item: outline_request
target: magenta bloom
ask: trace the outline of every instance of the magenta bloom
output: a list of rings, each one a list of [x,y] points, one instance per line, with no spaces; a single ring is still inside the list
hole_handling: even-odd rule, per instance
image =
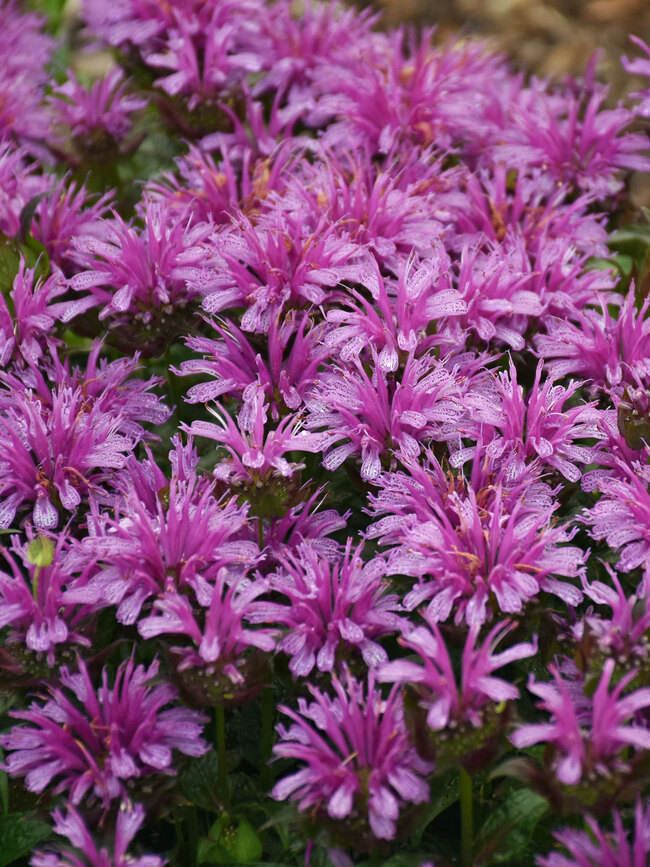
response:
[[[516,660],[533,656],[537,651],[537,643],[520,643],[496,654],[494,649],[515,626],[509,620],[496,624],[483,641],[477,646],[480,627],[477,623],[469,629],[462,655],[460,684],[456,679],[445,641],[435,621],[424,614],[427,625],[405,630],[399,644],[418,654],[424,665],[404,659],[394,660],[380,667],[377,677],[381,681],[415,684],[420,706],[427,710],[427,725],[433,731],[465,726],[468,722],[473,728],[481,728],[488,720],[488,714],[498,703],[515,700],[519,697],[519,690],[502,678],[493,676],[494,671]]]
[[[269,603],[265,612],[269,619],[288,627],[288,631],[277,646],[292,657],[289,667],[296,678],[309,675],[315,664],[319,671],[335,672],[337,660],[360,652],[367,666],[373,666],[388,659],[386,652],[376,641],[379,636],[398,630],[401,622],[397,595],[385,593],[385,562],[377,556],[365,564],[361,558],[362,545],[352,551],[352,542],[349,538],[340,561],[331,563],[317,553],[310,545],[304,544],[280,560],[280,568],[271,579],[270,589],[285,596],[291,605],[287,606]]]
[[[597,540],[605,540],[610,548],[621,550],[617,566],[620,571],[628,572],[638,568],[643,568],[644,587],[648,588],[650,577],[650,494],[648,488],[650,481],[650,471],[646,465],[634,462],[630,465],[619,460],[616,465],[617,477],[602,480],[598,487],[602,495],[592,508],[585,512],[584,521],[590,528],[590,535]]]
[[[644,804],[640,798],[636,802],[634,830],[631,836],[625,829],[620,812],[613,810],[614,827],[611,831],[605,830],[589,815],[584,816],[590,832],[570,828],[565,828],[553,834],[565,852],[554,851],[545,857],[538,856],[536,860],[537,867],[646,867],[650,858],[650,804]]]
[[[192,594],[181,594],[172,590],[165,592],[154,602],[152,614],[139,620],[138,631],[146,639],[163,635],[168,636],[169,640],[184,643],[171,648],[177,659],[178,672],[194,669],[205,670],[209,680],[213,699],[218,703],[232,695],[233,687],[246,687],[246,668],[250,658],[255,656],[255,651],[270,653],[275,650],[277,630],[269,628],[249,628],[250,624],[264,622],[266,603],[257,600],[259,596],[269,591],[268,582],[263,579],[255,581],[229,574],[226,568],[221,568],[210,585],[199,578],[190,582]]]
[[[621,61],[624,68],[629,74],[642,76],[650,79],[650,47],[641,39],[634,35],[630,35],[630,39],[647,57],[640,57],[630,60],[624,56]],[[643,117],[646,118],[650,117],[650,82],[647,87],[641,90],[628,94],[632,98],[641,100],[635,111]]]
[[[384,701],[371,673],[367,686],[355,680],[347,673],[343,682],[333,675],[334,699],[311,685],[310,690],[315,702],[298,699],[298,712],[282,705],[279,709],[294,722],[290,727],[278,726],[279,740],[273,748],[278,757],[298,759],[303,765],[301,769],[276,783],[271,796],[278,800],[297,800],[299,809],[320,813],[336,820],[347,820],[355,826],[368,826],[377,839],[393,839],[400,810],[405,803],[421,803],[429,800],[429,786],[422,777],[433,768],[422,760],[410,745],[403,721],[399,689],[396,685]]]
[[[35,852],[30,862],[31,867],[162,867],[167,861],[155,855],[135,856],[127,851],[129,846],[145,820],[145,812],[142,805],[125,800],[121,802],[117,815],[114,834],[109,842],[109,848],[99,847],[91,832],[74,806],[68,806],[66,812],[61,809],[55,810],[52,814],[54,821],[54,831],[59,835],[66,838],[74,848],[74,853],[63,848],[58,852]]]
[[[75,605],[65,600],[66,588],[85,583],[87,577],[96,567],[96,559],[90,554],[82,564],[70,554],[70,539],[62,532],[52,546],[52,564],[39,566],[29,561],[28,555],[31,545],[38,544],[38,538],[23,548],[16,546],[13,552],[1,547],[0,552],[10,571],[0,573],[0,628],[10,626],[4,645],[8,652],[17,651],[20,657],[26,648],[38,658],[46,657],[48,666],[55,666],[56,651],[62,647],[73,645],[90,646],[90,642],[80,625],[90,612],[89,608],[77,610]],[[23,562],[20,566],[15,555]]]
[[[557,507],[546,490],[528,489],[525,482],[514,489],[506,487],[503,477],[493,478],[489,484],[476,490],[462,479],[452,481],[449,491],[439,485],[445,474],[438,468],[438,481],[424,468],[409,463],[410,476],[400,474],[382,481],[382,489],[372,504],[375,512],[384,515],[368,533],[371,538],[382,538],[383,543],[393,545],[388,554],[389,574],[415,576],[420,580],[403,600],[410,611],[429,599],[427,614],[434,622],[443,622],[453,614],[455,623],[484,623],[495,609],[508,614],[518,613],[542,591],[554,594],[570,605],[577,605],[583,597],[579,589],[553,576],[579,577],[584,570],[585,555],[579,548],[568,545],[576,531],[553,523],[553,514]],[[435,473],[434,459],[430,465]]]
[[[537,706],[552,716],[551,722],[524,724],[510,736],[513,743],[519,750],[541,742],[552,745],[551,766],[560,783],[569,786],[576,786],[594,776],[608,777],[615,772],[625,773],[630,770],[629,760],[623,753],[650,750],[650,730],[632,722],[637,712],[650,707],[650,687],[631,691],[627,689],[638,673],[634,670],[620,677],[610,693],[610,683],[615,667],[614,659],[606,659],[600,680],[591,698],[584,692],[585,684],[579,681],[564,678],[555,666],[549,666],[555,684],[539,682],[531,674],[528,689],[541,699]]]
[[[78,150],[83,154],[88,151],[98,157],[111,158],[111,149],[119,146],[132,127],[131,114],[145,107],[148,101],[128,93],[123,73],[118,67],[114,67],[101,79],[95,81],[88,90],[78,80],[72,70],[67,70],[67,81],[53,89],[49,102],[57,119],[69,127],[69,133]]]
[[[190,756],[200,756],[208,750],[200,732],[206,719],[202,714],[179,706],[166,707],[176,701],[176,689],[167,683],[151,684],[158,673],[159,666],[156,660],[147,668],[135,664],[132,657],[118,667],[113,686],[109,687],[107,671],[103,670],[101,686],[96,690],[84,663],[78,659],[78,672],[70,672],[66,666],[60,670],[60,687],[49,687],[49,696],[42,705],[34,701],[27,710],[11,712],[13,717],[26,722],[0,737],[0,743],[7,752],[5,768],[12,777],[23,776],[28,790],[39,794],[51,786],[53,794],[67,793],[72,804],[76,806],[86,798],[100,801],[105,808],[115,798],[127,797],[133,781],[164,775],[175,775],[172,765],[173,749]]]

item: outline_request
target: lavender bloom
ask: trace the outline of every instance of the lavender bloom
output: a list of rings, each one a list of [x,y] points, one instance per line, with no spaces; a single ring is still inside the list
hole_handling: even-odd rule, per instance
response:
[[[555,838],[567,853],[555,851],[544,857],[538,856],[536,860],[537,867],[646,867],[650,853],[650,805],[644,804],[639,797],[636,802],[634,831],[632,836],[624,829],[622,816],[618,810],[613,811],[614,829],[606,832],[591,816],[585,816],[588,832],[571,828],[566,828],[554,833]]]
[[[128,94],[123,72],[115,66],[101,79],[95,81],[88,90],[78,80],[72,70],[67,70],[67,78],[64,83],[54,88],[48,102],[54,112],[55,120],[66,125],[75,147],[81,157],[88,155],[95,158],[110,158],[114,150],[123,143],[132,126],[130,115],[146,106],[147,100]]]
[[[100,801],[105,808],[116,798],[125,798],[137,780],[153,776],[176,774],[172,766],[172,751],[177,750],[186,755],[199,756],[208,750],[200,734],[206,719],[202,714],[182,707],[165,707],[176,701],[176,690],[166,682],[155,686],[150,682],[157,676],[159,666],[156,660],[147,668],[135,664],[132,657],[118,667],[112,689],[108,684],[107,671],[103,670],[101,686],[96,691],[83,661],[79,660],[77,674],[63,667],[60,672],[61,687],[49,687],[49,696],[43,705],[33,702],[27,710],[15,711],[11,715],[26,722],[0,737],[1,746],[8,751],[5,768],[12,777],[24,776],[27,790],[40,793],[54,784],[53,794],[68,793],[71,803],[76,806],[86,798]]]
[[[74,848],[75,852],[64,849],[60,852],[35,852],[30,862],[31,867],[163,867],[168,861],[154,855],[134,856],[126,851],[146,819],[143,805],[126,800],[121,802],[117,816],[114,834],[109,842],[109,848],[98,846],[79,812],[72,806],[68,806],[66,812],[60,809],[55,810],[52,814],[54,821],[54,831],[59,835],[66,838]]]
[[[520,482],[516,488],[508,488],[501,477],[492,478],[490,485],[477,489],[461,479],[449,478],[447,489],[441,487],[425,468],[409,464],[410,476],[401,475],[386,485],[373,502],[374,512],[385,515],[368,533],[368,537],[383,537],[384,544],[394,544],[388,554],[389,574],[403,574],[417,577],[419,581],[403,600],[409,611],[430,599],[427,612],[431,621],[444,622],[454,613],[455,623],[483,624],[495,609],[505,613],[518,613],[542,591],[554,594],[573,607],[580,603],[583,594],[575,587],[552,576],[578,577],[583,573],[585,554],[577,547],[567,545],[577,530],[554,524],[552,516],[557,507],[546,489],[527,491],[527,481]],[[430,458],[435,473],[435,462]]]
[[[210,413],[220,421],[220,425],[210,422],[196,421],[187,429],[191,434],[210,438],[223,445],[230,455],[230,459],[219,461],[214,470],[215,477],[231,484],[255,485],[259,488],[272,477],[290,478],[302,465],[288,461],[285,455],[292,451],[318,452],[321,448],[322,436],[300,430],[296,415],[285,416],[274,430],[266,431],[268,406],[264,401],[263,388],[254,382],[244,394],[244,402],[236,425],[227,413],[209,408]]]
[[[114,518],[94,508],[88,519],[89,535],[78,544],[80,553],[97,556],[104,568],[84,584],[69,589],[64,596],[68,602],[117,607],[116,617],[119,623],[132,624],[139,618],[144,602],[162,592],[183,592],[198,580],[209,598],[211,583],[222,566],[241,568],[254,562],[257,554],[257,546],[239,539],[246,522],[246,512],[233,501],[218,503],[212,495],[211,485],[194,479],[184,484],[173,478],[158,488],[160,492],[151,508],[146,506],[132,487],[116,504]]]
[[[298,759],[304,767],[275,784],[272,795],[276,800],[297,799],[299,809],[354,823],[356,833],[367,824],[372,835],[379,839],[394,839],[400,807],[407,803],[421,803],[429,800],[429,788],[423,777],[432,767],[421,759],[409,743],[402,716],[399,688],[395,686],[385,701],[376,687],[373,675],[369,675],[367,687],[346,673],[344,682],[333,676],[334,698],[309,685],[310,691],[315,701],[309,704],[302,698],[298,700],[298,712],[282,705],[279,709],[294,722],[289,728],[278,725],[280,739],[273,749],[278,757]]]
[[[548,666],[556,684],[539,682],[531,675],[527,688],[542,700],[536,706],[551,715],[553,721],[521,725],[511,736],[511,741],[519,750],[538,743],[552,744],[551,767],[559,782],[566,786],[575,786],[598,778],[629,773],[635,752],[650,749],[650,731],[646,728],[630,722],[640,710],[650,707],[650,687],[631,691],[627,688],[637,675],[636,670],[623,674],[610,693],[609,688],[615,668],[615,660],[606,659],[600,679],[592,698],[585,693],[585,684],[579,681],[563,678],[556,666]]]
[[[90,642],[82,627],[90,609],[78,609],[65,600],[66,587],[85,583],[87,577],[95,568],[95,558],[90,554],[81,565],[70,553],[70,540],[64,532],[56,540],[55,546],[48,538],[38,537],[22,548],[15,543],[13,553],[3,547],[0,551],[10,572],[0,572],[0,628],[10,626],[3,646],[10,658],[13,652],[19,658],[27,648],[27,658],[23,663],[23,669],[26,674],[30,667],[38,668],[37,661],[46,658],[48,667],[54,667],[56,658],[63,647],[69,652],[70,645],[89,647]],[[35,563],[30,553],[34,546],[47,545],[51,550],[51,563]],[[8,659],[0,664],[7,669],[12,667]],[[23,562],[21,567],[14,554]]]
[[[158,348],[159,341],[175,330],[174,319],[182,309],[200,296],[200,292],[192,287],[190,280],[207,255],[200,243],[209,235],[212,227],[202,223],[187,230],[182,217],[169,213],[165,203],[144,201],[144,228],[140,231],[128,225],[115,213],[113,220],[105,222],[106,241],[90,235],[76,237],[73,242],[74,257],[88,269],[73,276],[70,281],[71,288],[78,291],[89,290],[103,308],[100,314],[101,319],[112,317],[114,326],[128,323],[130,330],[138,329],[139,339],[134,342],[137,347],[147,340],[152,342],[152,351]]]
[[[366,665],[371,667],[388,660],[387,654],[376,639],[400,628],[401,620],[396,611],[400,609],[397,595],[386,594],[385,563],[379,556],[364,564],[361,558],[362,545],[352,550],[352,542],[349,538],[342,559],[332,563],[323,558],[308,544],[304,544],[280,560],[280,568],[271,578],[270,589],[285,596],[290,603],[289,607],[269,602],[265,613],[272,621],[287,626],[288,631],[278,644],[278,649],[291,656],[289,667],[295,677],[307,677],[315,665],[319,671],[335,672],[337,659],[359,651]]]
[[[494,671],[516,660],[531,657],[537,652],[537,643],[520,643],[496,654],[494,649],[516,625],[507,620],[496,624],[477,648],[477,641],[481,627],[478,623],[471,626],[463,648],[460,683],[456,679],[445,641],[435,621],[424,613],[427,625],[404,630],[400,644],[418,654],[425,666],[403,659],[388,662],[379,668],[377,676],[380,681],[415,684],[419,707],[426,709],[428,728],[435,732],[446,730],[449,736],[453,735],[453,730],[467,726],[478,729],[490,722],[496,704],[519,698],[519,690],[502,678],[493,676]]]
[[[325,429],[326,454],[322,464],[329,470],[335,470],[351,455],[361,457],[361,478],[371,482],[376,482],[382,468],[382,459],[387,460],[398,453],[414,459],[420,452],[420,442],[425,439],[445,440],[446,436],[457,429],[456,425],[461,416],[459,374],[455,369],[451,372],[430,354],[417,359],[410,355],[399,378],[387,375],[379,356],[373,352],[373,370],[370,376],[357,359],[353,367],[335,367],[323,373],[307,402],[309,411],[305,426],[311,429]],[[342,445],[331,447],[340,439],[348,440]]]
[[[189,582],[196,602],[189,596],[168,590],[155,601],[150,615],[141,619],[138,625],[139,633],[146,639],[162,635],[170,636],[172,640],[189,639],[191,644],[171,646],[171,650],[176,659],[177,671],[183,673],[182,683],[189,693],[193,688],[204,686],[208,692],[201,698],[211,704],[227,703],[251,685],[246,676],[259,657],[258,651],[269,654],[275,650],[277,630],[266,628],[250,629],[246,624],[264,621],[265,604],[256,598],[268,591],[268,582],[262,579],[254,582],[228,573],[227,569],[221,568],[210,585],[198,578]]]
[[[189,337],[186,342],[188,347],[204,355],[203,360],[193,359],[181,363],[180,375],[206,374],[212,377],[211,381],[192,386],[188,391],[186,399],[189,403],[205,403],[227,393],[240,396],[250,391],[249,386],[256,384],[261,389],[274,421],[288,410],[298,410],[310,392],[320,366],[327,356],[327,350],[321,346],[322,328],[312,325],[308,314],[290,310],[283,316],[271,318],[267,335],[267,360],[257,351],[244,333],[233,323],[226,320],[222,326],[212,325],[220,338],[216,340],[200,336]]]

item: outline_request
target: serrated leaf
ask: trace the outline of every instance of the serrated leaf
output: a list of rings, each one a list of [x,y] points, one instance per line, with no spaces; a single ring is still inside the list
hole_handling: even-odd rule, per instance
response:
[[[212,749],[203,756],[193,759],[181,775],[180,784],[182,793],[189,801],[206,810],[213,812],[220,812],[222,808],[221,800],[218,791],[218,760],[216,751]]]
[[[13,813],[0,817],[0,867],[5,867],[31,851],[36,844],[50,836],[51,832],[51,827],[43,821],[33,819],[31,813]]]
[[[548,810],[548,805],[546,800],[529,789],[510,790],[501,804],[491,811],[478,834],[475,843],[475,865],[485,865],[502,863],[511,864],[519,863],[529,843],[536,825]]]

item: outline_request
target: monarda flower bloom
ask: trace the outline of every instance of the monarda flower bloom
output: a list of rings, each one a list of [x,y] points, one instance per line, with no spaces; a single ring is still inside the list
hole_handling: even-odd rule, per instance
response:
[[[89,407],[82,390],[62,387],[52,392],[49,409],[33,391],[13,391],[10,405],[0,411],[0,527],[5,528],[12,526],[18,509],[26,505],[31,512],[33,523],[39,529],[53,529],[60,519],[60,509],[74,514],[84,498],[109,495],[110,481],[115,470],[124,466],[128,453],[134,449],[135,440],[119,433],[121,417],[112,412],[105,412],[100,401]]]
[[[258,551],[254,543],[240,540],[246,521],[246,510],[232,501],[219,503],[214,498],[209,480],[183,483],[173,478],[161,486],[153,508],[147,508],[133,487],[117,500],[113,516],[93,507],[88,518],[89,535],[78,544],[78,553],[97,557],[103,568],[95,573],[87,583],[69,589],[65,597],[68,601],[86,605],[117,606],[116,617],[119,623],[130,624],[136,623],[147,600],[165,591],[184,592],[192,581],[200,579],[205,595],[210,596],[210,586],[220,567],[228,565],[234,572],[255,562]]]
[[[0,737],[0,743],[7,752],[4,768],[12,777],[23,776],[28,791],[40,793],[51,787],[54,795],[65,792],[75,807],[85,799],[100,801],[105,809],[115,798],[125,798],[142,783],[176,774],[172,762],[174,750],[190,756],[201,756],[209,749],[201,737],[202,726],[207,720],[205,716],[193,710],[173,705],[177,697],[176,689],[167,683],[152,684],[160,669],[156,660],[146,669],[131,658],[118,667],[112,688],[105,669],[101,685],[96,691],[84,662],[79,659],[77,673],[64,666],[60,671],[60,686],[47,688],[49,695],[43,703],[33,702],[28,709],[12,712],[12,716],[26,722]]]
[[[20,369],[30,366],[37,366],[48,347],[60,343],[55,335],[57,323],[65,323],[94,305],[94,300],[88,297],[65,301],[59,300],[67,291],[66,282],[60,274],[54,274],[44,280],[38,280],[34,269],[28,269],[22,256],[10,292],[0,294],[0,367],[5,370]]]
[[[622,174],[624,170],[648,171],[650,162],[640,154],[647,149],[647,140],[644,135],[627,131],[635,115],[621,105],[613,109],[601,109],[608,89],[599,87],[586,95],[559,94],[537,91],[537,98],[519,106],[514,121],[504,136],[506,143],[495,148],[496,157],[512,168],[542,167],[546,173],[562,184],[567,184],[601,198],[616,194],[622,187]]]
[[[72,806],[68,806],[65,812],[59,808],[52,813],[55,833],[66,838],[75,850],[69,851],[64,845],[56,851],[39,851],[34,854],[30,862],[31,867],[163,867],[167,860],[154,855],[137,856],[127,851],[129,847],[145,819],[145,811],[143,805],[124,800],[119,806],[114,830],[108,843],[108,848],[98,843],[78,811]],[[104,829],[103,838],[109,836]]]
[[[350,538],[344,552],[339,562],[328,562],[309,545],[304,544],[280,560],[280,569],[270,578],[270,589],[286,597],[290,603],[289,607],[269,602],[264,614],[268,619],[287,627],[288,631],[278,644],[278,649],[291,657],[289,668],[295,677],[307,677],[315,666],[320,671],[336,672],[338,662],[360,652],[366,665],[371,667],[388,660],[386,652],[376,639],[400,629],[401,619],[396,611],[400,609],[397,595],[385,593],[388,584],[384,581],[385,563],[379,556],[366,563],[361,559],[362,545],[353,550]]]
[[[143,229],[127,225],[118,214],[103,223],[105,239],[100,241],[95,235],[79,235],[73,241],[73,256],[85,269],[71,278],[70,285],[76,292],[89,290],[101,308],[100,319],[110,318],[111,329],[120,328],[119,340],[130,348],[150,353],[162,352],[168,341],[185,328],[184,309],[200,298],[200,291],[192,287],[190,277],[194,277],[208,254],[201,244],[213,230],[211,224],[199,224],[188,229],[182,217],[169,212],[164,202],[154,202],[147,200],[143,207]]]
[[[621,61],[624,68],[629,74],[650,78],[650,48],[643,40],[636,36],[630,34],[630,39],[647,57],[640,57],[630,60],[626,57],[622,57]],[[634,109],[635,113],[640,115],[645,118],[650,117],[650,82],[649,86],[641,90],[628,94],[630,98],[640,100],[639,104]]]
[[[647,359],[650,355],[650,321],[646,318],[650,300],[646,299],[638,312],[635,303],[635,292],[632,286],[614,318],[607,303],[603,301],[600,311],[588,307],[569,318],[547,318],[545,323],[548,334],[537,334],[534,339],[536,350],[543,359],[551,377],[557,379],[572,374],[589,380],[591,387],[608,390],[615,389],[624,384],[635,386],[634,373],[643,378],[649,378],[650,372]]]
[[[318,305],[339,295],[334,289],[348,272],[342,270],[351,257],[359,255],[358,246],[341,239],[335,228],[321,218],[315,226],[310,226],[309,211],[293,215],[276,210],[268,213],[266,219],[255,224],[242,214],[235,222],[232,229],[215,236],[213,243],[213,260],[210,270],[198,275],[196,281],[189,280],[189,287],[206,295],[203,306],[208,313],[215,313],[234,307],[247,307],[241,319],[241,327],[244,331],[266,333],[272,319],[289,309]]]
[[[67,70],[67,77],[63,84],[54,87],[48,101],[54,113],[54,120],[67,126],[78,157],[82,159],[101,160],[114,158],[132,126],[131,114],[147,106],[147,100],[128,93],[123,71],[114,66],[102,79],[94,81],[89,90],[80,83],[71,69]]]
[[[379,666],[377,680],[411,685],[407,721],[414,733],[420,753],[428,756],[435,755],[436,761],[472,763],[472,753],[487,748],[490,742],[498,741],[508,719],[505,703],[519,698],[519,689],[504,679],[493,675],[494,671],[517,660],[533,656],[537,651],[537,643],[520,643],[498,653],[495,648],[514,627],[508,620],[494,626],[482,642],[477,642],[481,627],[475,623],[469,630],[462,653],[460,678],[457,680],[445,641],[437,624],[425,614],[427,625],[404,629],[400,644],[419,656],[424,665],[404,659],[395,660]]]
[[[14,538],[13,551],[0,547],[0,552],[8,571],[0,571],[0,628],[9,627],[0,655],[0,668],[7,672],[28,677],[44,676],[67,656],[71,656],[71,647],[90,647],[87,623],[91,608],[78,608],[65,600],[66,589],[85,582],[89,574],[96,570],[96,561],[92,554],[86,557],[84,563],[70,554],[70,541],[65,533],[61,533],[54,544],[48,537],[37,536],[22,548]]]
[[[583,593],[569,582],[557,580],[556,575],[572,578],[580,577],[584,570],[585,553],[568,544],[577,530],[554,524],[553,513],[558,506],[543,492],[526,491],[527,481],[513,489],[505,485],[502,475],[494,477],[489,485],[476,489],[462,478],[449,477],[447,490],[441,491],[434,460],[427,469],[409,463],[410,476],[399,475],[399,484],[389,484],[373,501],[374,513],[384,515],[367,534],[393,546],[388,553],[388,574],[415,576],[420,580],[404,598],[406,609],[413,610],[428,599],[427,615],[432,622],[444,622],[454,613],[454,623],[482,624],[497,611],[516,615],[543,592],[555,595],[572,607],[580,603]]]
[[[372,295],[372,303],[353,289],[348,289],[347,296],[340,301],[340,308],[328,309],[327,322],[335,326],[325,333],[324,342],[327,347],[337,352],[341,360],[347,363],[363,354],[365,358],[369,346],[376,351],[380,368],[385,372],[394,372],[409,354],[420,356],[436,347],[455,349],[465,344],[465,337],[460,341],[447,333],[446,322],[467,312],[467,305],[458,292],[451,285],[451,261],[442,246],[438,246],[433,255],[421,261],[413,257],[400,261],[397,281],[383,277],[376,265],[363,273],[363,283]]]
[[[348,367],[339,366],[331,368],[323,373],[307,402],[309,412],[305,424],[310,430],[322,430],[325,453],[323,464],[327,470],[335,470],[350,456],[361,458],[361,478],[374,483],[385,466],[400,456],[416,458],[420,452],[422,440],[444,441],[448,436],[457,435],[457,424],[462,416],[460,374],[456,369],[450,369],[430,354],[417,359],[410,355],[399,375],[387,374],[381,366],[380,357],[372,351],[373,370],[369,376],[358,358]],[[334,445],[341,440],[348,440],[343,445]]]
[[[300,810],[309,810],[324,823],[333,826],[327,819],[336,821],[342,835],[346,826],[359,850],[375,846],[373,838],[392,839],[396,836],[400,809],[407,803],[419,804],[429,800],[429,787],[424,777],[433,767],[420,758],[410,744],[403,720],[399,688],[395,686],[384,701],[371,673],[366,684],[359,682],[346,673],[342,681],[333,675],[334,698],[309,685],[314,702],[299,699],[297,712],[285,706],[279,708],[293,723],[289,728],[278,725],[279,742],[273,747],[277,757],[297,759],[303,765],[299,770],[276,783],[271,796],[278,800],[296,800]]]
[[[252,384],[259,384],[270,409],[272,418],[276,421],[289,410],[298,410],[310,392],[321,364],[329,354],[321,344],[323,327],[313,325],[308,313],[290,310],[271,319],[266,337],[266,359],[234,323],[226,320],[221,326],[208,321],[218,335],[217,340],[201,336],[188,336],[186,343],[190,349],[203,354],[203,359],[192,359],[182,362],[179,375],[208,374],[212,380],[192,386],[185,397],[188,403],[206,403],[223,395],[233,394],[240,398]]]
[[[507,468],[509,473],[516,478],[528,469],[539,475],[549,466],[571,482],[579,482],[582,473],[576,464],[587,464],[597,459],[596,448],[580,444],[580,440],[602,439],[603,435],[597,426],[602,414],[592,404],[567,406],[580,387],[580,382],[570,382],[567,387],[556,384],[548,376],[542,384],[542,363],[538,364],[535,380],[525,397],[523,387],[518,384],[516,368],[511,360],[509,372],[501,372],[496,382],[498,399],[477,392],[467,395],[468,413],[479,429],[482,441],[487,443],[486,453]],[[459,466],[466,458],[474,456],[475,450],[470,447],[451,459],[452,465]]]
[[[538,682],[531,674],[527,688],[540,699],[536,706],[551,716],[551,721],[521,725],[511,736],[512,743],[520,750],[542,742],[549,746],[547,754],[550,769],[559,783],[568,787],[589,786],[592,791],[582,792],[594,802],[598,797],[597,781],[607,781],[609,794],[621,789],[634,773],[636,758],[643,758],[650,746],[650,730],[633,722],[637,712],[650,707],[650,688],[628,690],[637,673],[635,669],[619,678],[610,692],[610,684],[615,671],[615,660],[606,659],[600,679],[593,693],[581,679],[563,677],[555,665],[548,666],[555,683]]]
[[[267,430],[268,405],[264,400],[264,391],[262,386],[255,383],[244,392],[244,403],[240,411],[237,425],[226,412],[208,408],[210,412],[221,424],[204,421],[194,421],[188,429],[189,434],[209,438],[223,445],[231,458],[218,461],[214,470],[215,478],[237,485],[260,487],[273,477],[289,479],[303,466],[287,459],[286,454],[293,451],[320,452],[323,435],[300,430],[300,423],[295,414],[290,415],[281,420],[275,429]]]
[[[166,637],[179,678],[179,686],[188,697],[199,704],[222,705],[245,700],[264,686],[259,676],[266,665],[265,655],[274,652],[278,630],[270,628],[250,628],[250,624],[264,622],[266,603],[257,599],[269,589],[266,579],[253,580],[230,574],[226,568],[221,568],[210,585],[198,578],[188,581],[192,592],[182,594],[169,589],[154,602],[152,614],[139,620],[138,631],[145,639],[160,636]]]
[[[589,527],[589,533],[595,540],[605,540],[609,547],[621,551],[616,567],[623,572],[629,572],[639,568],[643,568],[643,583],[639,590],[644,596],[650,589],[650,493],[648,489],[650,482],[650,469],[644,464],[634,462],[630,465],[622,461],[617,461],[617,476],[602,480],[598,485],[601,495],[593,507],[585,511],[583,520]]]
[[[590,816],[584,816],[588,831],[566,828],[554,833],[555,838],[565,851],[555,851],[546,856],[537,856],[536,861],[537,867],[646,867],[650,858],[650,804],[638,798],[636,803],[634,828],[631,835],[624,827],[622,815],[617,809],[613,811],[613,830],[606,830]]]

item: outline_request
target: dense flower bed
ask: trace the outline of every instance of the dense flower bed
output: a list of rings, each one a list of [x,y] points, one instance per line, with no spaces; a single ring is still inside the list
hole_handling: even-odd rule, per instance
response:
[[[627,172],[648,170],[649,89],[634,92],[629,105],[611,105],[591,65],[582,80],[529,80],[476,41],[437,44],[433,33],[378,32],[372,15],[332,4],[252,0],[83,0],[79,28],[66,18],[62,0],[47,2],[48,16],[0,0],[0,748],[0,863],[48,867],[184,867],[204,864],[331,865],[509,865],[646,867],[650,852],[650,229],[626,201]],[[117,63],[94,82],[68,68],[80,44],[112,51]],[[627,71],[650,79],[650,49],[636,38]]]

